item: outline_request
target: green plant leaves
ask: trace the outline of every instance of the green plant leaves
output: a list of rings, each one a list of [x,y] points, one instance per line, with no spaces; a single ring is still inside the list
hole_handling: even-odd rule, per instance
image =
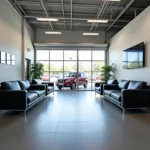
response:
[[[41,79],[42,75],[43,77],[44,71],[44,65],[41,63],[34,63],[33,65],[32,63],[31,70],[30,74],[33,79]]]
[[[106,65],[102,67],[101,70],[101,80],[105,82],[107,82],[109,80],[112,75],[110,73],[113,69],[113,67],[108,65]]]

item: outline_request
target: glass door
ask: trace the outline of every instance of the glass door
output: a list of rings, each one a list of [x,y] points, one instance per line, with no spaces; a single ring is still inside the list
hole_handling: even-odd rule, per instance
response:
[[[49,50],[37,50],[36,53],[36,62],[42,63],[44,66],[44,73],[42,77],[41,78],[43,82],[49,82],[50,81],[49,68]]]
[[[92,55],[91,50],[79,50],[78,53],[78,77],[79,75],[78,80],[77,89],[80,90],[90,90],[92,89],[91,80],[92,73],[91,70],[92,69],[91,62]]]
[[[101,69],[105,64],[105,51],[95,50],[93,50],[92,53],[92,89],[93,91],[95,87],[95,83],[97,82],[101,82]]]
[[[76,90],[77,88],[77,81],[76,83],[77,77],[77,50],[64,50],[64,85],[63,90]]]
[[[55,90],[62,90],[63,88],[63,50],[50,50],[50,82],[53,82],[55,86],[54,87]],[[59,81],[61,82],[58,82]]]

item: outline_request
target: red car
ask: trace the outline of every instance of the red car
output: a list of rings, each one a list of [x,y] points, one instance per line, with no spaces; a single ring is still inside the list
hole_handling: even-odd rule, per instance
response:
[[[49,75],[47,74],[45,74],[42,76],[42,80],[45,81],[49,81]]]
[[[59,89],[62,89],[62,87],[69,87],[73,90],[76,89],[77,84],[78,86],[83,85],[84,87],[85,88],[86,88],[88,83],[87,78],[87,76],[86,78],[84,72],[78,72],[80,73],[74,72],[70,72],[66,75],[64,75],[64,79],[62,78],[60,78],[58,79],[56,84]]]

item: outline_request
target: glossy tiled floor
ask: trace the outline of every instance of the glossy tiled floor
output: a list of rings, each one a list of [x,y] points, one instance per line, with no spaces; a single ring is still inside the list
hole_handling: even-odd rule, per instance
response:
[[[55,92],[54,97],[51,95],[44,101],[37,105],[32,109],[28,112],[26,117],[19,113],[1,113],[0,120],[0,150],[148,150],[150,147],[150,113],[142,111],[131,111],[124,115],[122,113],[121,109],[110,103],[101,99],[99,95],[95,96],[95,92]]]

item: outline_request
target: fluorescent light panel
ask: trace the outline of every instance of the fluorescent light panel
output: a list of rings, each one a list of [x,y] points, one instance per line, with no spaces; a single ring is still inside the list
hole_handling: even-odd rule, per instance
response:
[[[83,35],[95,35],[95,36],[100,34],[98,33],[83,33]]]
[[[91,20],[87,20],[87,22],[96,23],[108,23],[108,20],[96,19],[89,19]]]
[[[49,31],[45,31],[45,34],[61,34],[61,32],[57,32]]]
[[[54,18],[37,18],[38,21],[58,21],[58,19]]]
[[[122,0],[107,0],[110,1],[116,1],[117,2]]]

